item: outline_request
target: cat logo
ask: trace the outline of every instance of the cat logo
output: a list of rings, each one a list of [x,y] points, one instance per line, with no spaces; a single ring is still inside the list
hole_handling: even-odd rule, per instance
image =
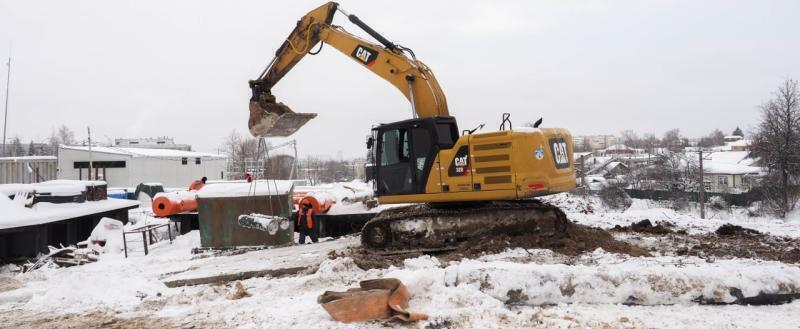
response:
[[[569,153],[566,141],[562,138],[554,138],[550,140],[551,151],[552,153],[556,168],[561,169],[567,168],[570,164],[569,157]]]
[[[377,51],[368,48],[360,45],[358,45],[350,55],[355,58],[364,64],[368,66],[372,66],[377,58]]]
[[[462,146],[457,152],[453,160],[450,165],[448,172],[448,175],[452,177],[459,176],[467,176],[470,172],[469,150],[468,146]]]

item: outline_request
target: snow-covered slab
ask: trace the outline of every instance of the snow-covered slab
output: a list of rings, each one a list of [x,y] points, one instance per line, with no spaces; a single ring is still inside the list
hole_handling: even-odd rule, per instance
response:
[[[270,276],[279,276],[295,274],[305,271],[314,270],[326,259],[331,251],[342,251],[348,247],[358,245],[358,239],[351,237],[344,238],[313,244],[299,245],[249,252],[239,255],[231,256],[215,257],[195,266],[190,270],[167,277],[163,279],[164,284],[170,287],[215,283],[222,283],[235,280],[242,280],[255,277]]]
[[[229,183],[218,183],[205,185],[197,194],[198,198],[213,198],[236,197],[275,195],[287,194],[294,186],[292,181],[286,180],[256,180],[250,183],[233,182]]]
[[[44,202],[35,204],[32,208],[26,208],[15,202],[5,197],[0,196],[0,225],[0,229],[4,229],[36,225],[54,222],[73,218],[116,210],[137,207],[140,205],[139,201],[118,199],[110,199],[98,201],[89,201],[81,203],[69,203],[57,204]]]

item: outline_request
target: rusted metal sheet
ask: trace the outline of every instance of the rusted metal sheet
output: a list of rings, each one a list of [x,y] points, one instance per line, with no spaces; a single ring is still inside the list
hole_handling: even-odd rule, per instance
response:
[[[271,235],[267,232],[243,227],[239,225],[237,220],[240,215],[254,213],[285,217],[289,217],[291,213],[291,190],[289,193],[269,196],[257,196],[198,198],[198,207],[201,242],[201,247],[221,247],[267,245],[280,245],[289,243],[293,240],[294,232],[293,224],[286,229],[281,229],[275,235]]]

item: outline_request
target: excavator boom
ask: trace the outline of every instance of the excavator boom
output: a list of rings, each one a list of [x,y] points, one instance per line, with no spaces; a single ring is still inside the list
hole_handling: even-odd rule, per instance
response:
[[[395,86],[411,103],[413,116],[422,118],[449,115],[445,97],[432,71],[423,63],[417,60],[411,50],[391,42],[367,25],[357,17],[341,10],[336,2],[329,2],[313,10],[301,18],[293,30],[277,51],[275,56],[268,66],[257,79],[249,82],[252,93],[250,101],[250,118],[248,124],[251,134],[255,136],[289,136],[317,115],[312,113],[296,113],[283,103],[277,102],[271,90],[306,54],[316,54],[313,50],[320,42],[327,43],[359,64]],[[377,40],[379,44],[362,39],[331,23],[337,10],[344,13],[349,20]]]

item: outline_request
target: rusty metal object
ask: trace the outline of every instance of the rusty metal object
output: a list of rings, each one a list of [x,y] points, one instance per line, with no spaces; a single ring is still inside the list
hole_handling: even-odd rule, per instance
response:
[[[362,245],[367,249],[383,253],[394,253],[405,250],[448,250],[458,243],[481,236],[503,234],[517,235],[522,234],[536,234],[545,238],[557,238],[565,236],[569,222],[564,213],[557,207],[535,200],[479,202],[474,203],[433,206],[429,204],[415,205],[385,210],[368,222],[362,230]]]
[[[291,135],[310,120],[318,115],[314,113],[296,113],[284,104],[276,101],[274,95],[268,92],[258,92],[249,103],[249,108],[250,114],[248,122],[248,127],[252,135],[256,137],[286,137]]]
[[[317,301],[331,316],[334,320],[347,323],[376,320],[400,320],[405,322],[422,320],[426,320],[428,316],[422,313],[412,313],[407,310],[408,306],[409,292],[400,280],[392,278],[367,280],[359,282],[360,288],[353,288],[343,292],[326,291],[318,297]]]
[[[267,196],[216,197],[198,197],[198,206],[200,233],[202,247],[221,247],[271,245],[279,245],[292,243],[294,231],[293,225],[289,225],[285,229],[279,228],[275,235],[271,235],[267,232],[241,226],[238,221],[239,215],[255,213],[285,218],[289,218],[291,214],[291,191],[286,194]]]
[[[149,245],[154,244],[155,242],[153,231],[157,231],[160,227],[167,227],[169,237],[170,245],[173,242],[172,229],[169,223],[164,224],[153,224],[147,225],[133,229],[129,231],[123,231],[123,238],[124,254],[126,259],[128,255],[127,234],[142,234],[142,239],[144,252],[145,256],[149,254]]]

